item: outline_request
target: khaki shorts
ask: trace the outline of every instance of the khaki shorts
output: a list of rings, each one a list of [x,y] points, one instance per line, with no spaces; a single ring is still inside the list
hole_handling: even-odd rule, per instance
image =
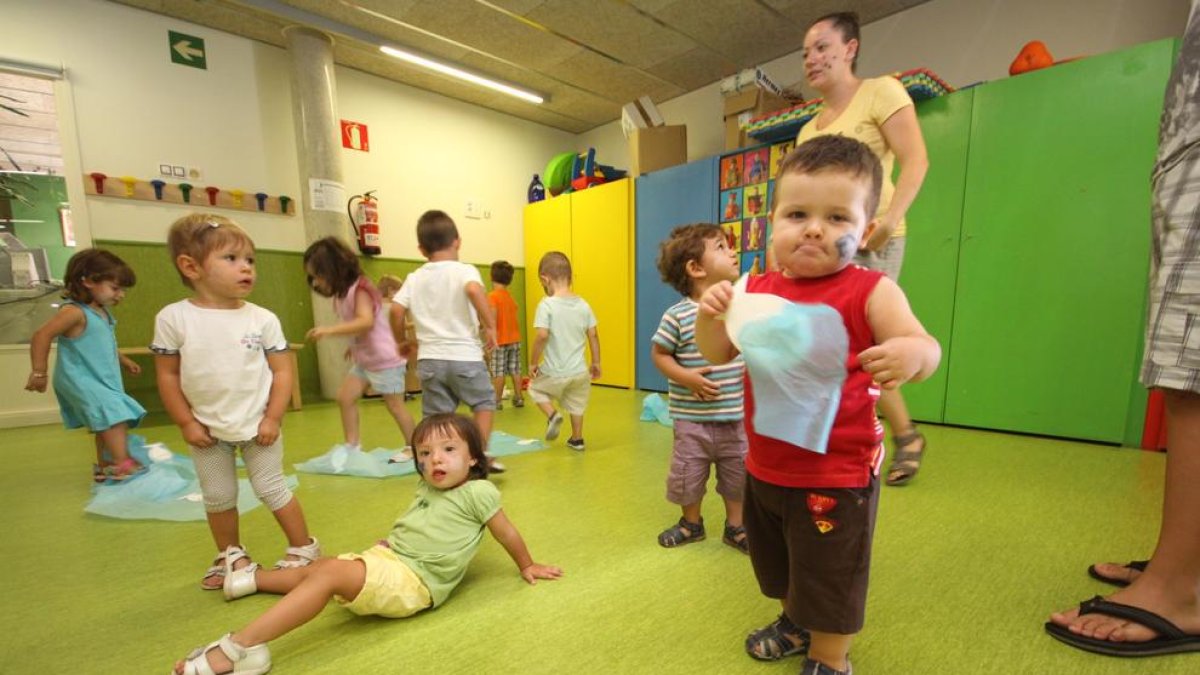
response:
[[[431,595],[421,579],[396,553],[386,546],[377,545],[359,554],[350,553],[337,556],[342,560],[362,560],[366,567],[366,577],[363,587],[353,601],[347,601],[339,596],[335,596],[336,601],[351,612],[360,615],[375,615],[391,618],[405,618],[432,606]]]
[[[531,398],[537,403],[550,403],[552,399],[560,401],[562,408],[572,415],[583,415],[586,409],[590,393],[591,380],[590,373],[586,371],[577,375],[562,377],[539,376],[530,383],[529,393]]]

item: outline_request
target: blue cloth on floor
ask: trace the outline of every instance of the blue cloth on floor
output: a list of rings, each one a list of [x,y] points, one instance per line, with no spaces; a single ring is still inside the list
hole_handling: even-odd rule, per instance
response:
[[[494,457],[507,456],[538,450],[545,449],[548,445],[540,439],[523,439],[501,431],[493,431],[489,439],[488,454]]]
[[[385,478],[412,474],[417,472],[413,461],[389,463],[389,459],[401,450],[378,448],[368,451],[355,450],[341,443],[328,452],[305,462],[294,464],[295,470],[307,473],[374,478]],[[507,456],[547,448],[546,444],[539,439],[522,439],[501,431],[493,431],[489,440],[488,454],[494,457]]]
[[[643,399],[642,409],[639,419],[643,421],[655,421],[665,426],[673,428],[673,421],[670,415],[668,405],[661,395],[654,393],[649,393]]]
[[[822,454],[826,453],[829,437],[840,403],[841,389],[846,377],[846,366],[849,350],[849,339],[841,315],[829,305],[787,303],[778,313],[749,321],[741,328],[738,336],[753,390],[755,408],[753,422],[756,433]]]
[[[338,444],[324,454],[293,466],[297,471],[316,474],[339,475],[373,478],[384,478],[416,473],[413,461],[389,463],[389,459],[400,451],[382,448],[376,448],[370,451],[364,451],[342,444]]]
[[[130,455],[147,470],[122,482],[109,481],[93,488],[93,497],[85,507],[85,512],[113,518],[135,520],[202,521],[207,518],[193,462],[190,458],[172,453],[161,443],[147,445],[143,436],[130,435],[128,441]],[[247,512],[262,504],[255,495],[248,479],[240,478],[237,508],[239,513]],[[299,484],[296,476],[287,476],[289,488],[293,489]]]

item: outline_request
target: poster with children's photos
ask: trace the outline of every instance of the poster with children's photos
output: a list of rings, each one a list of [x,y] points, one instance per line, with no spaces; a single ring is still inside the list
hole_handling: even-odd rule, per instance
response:
[[[742,252],[759,251],[764,250],[767,237],[767,217],[754,217],[756,218],[745,219],[742,224],[742,243],[741,248]]]
[[[757,275],[765,272],[765,251],[745,252],[741,256],[740,270],[742,274],[750,274]]]
[[[730,221],[742,219],[742,189],[733,189],[721,193],[719,204],[720,211],[719,215],[721,221]]]
[[[720,171],[719,177],[720,189],[724,190],[739,187],[743,184],[742,176],[743,166],[742,156],[739,154],[722,158],[719,169]]]
[[[779,173],[779,168],[783,160],[786,156],[795,146],[795,141],[789,141],[773,145],[770,149],[770,165],[769,178],[773,180],[777,178]]]
[[[768,184],[764,182],[759,184],[749,185],[743,188],[743,201],[742,218],[767,215]]]
[[[727,248],[732,251],[737,252],[741,252],[742,220],[730,222],[724,222],[720,225],[725,236]]]
[[[766,147],[761,149],[748,151],[744,153],[743,165],[743,185],[765,182],[768,178],[769,166],[769,151]]]

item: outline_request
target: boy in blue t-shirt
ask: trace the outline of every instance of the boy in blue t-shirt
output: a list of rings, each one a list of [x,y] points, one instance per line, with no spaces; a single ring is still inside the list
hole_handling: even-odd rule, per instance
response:
[[[686,297],[665,312],[652,340],[651,357],[655,365],[669,380],[669,410],[674,421],[674,443],[670,470],[667,479],[667,500],[681,506],[682,516],[678,523],[659,534],[658,543],[667,548],[705,539],[701,505],[712,464],[717,468],[717,492],[724,498],[727,516],[722,541],[744,553],[749,552],[742,519],[745,476],[744,459],[748,447],[743,424],[743,386],[744,364],[740,358],[716,367],[701,356],[694,340],[694,328],[698,307],[697,301],[708,287],[718,282],[737,280],[739,272],[736,253],[729,248],[722,229],[718,225],[700,223],[677,227],[660,246],[657,265],[663,280]]]

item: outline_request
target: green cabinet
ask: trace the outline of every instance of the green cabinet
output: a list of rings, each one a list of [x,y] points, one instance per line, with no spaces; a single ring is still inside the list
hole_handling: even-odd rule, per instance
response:
[[[952,333],[969,135],[975,89],[970,89],[946,96],[919,102],[916,108],[931,163],[921,192],[906,216],[907,226],[905,259],[899,281],[909,300],[914,312],[929,333],[939,340],[944,352],[948,351]],[[904,386],[903,392],[912,417],[917,420],[943,423],[948,373],[945,357],[942,365],[928,380]]]
[[[1140,437],[1146,394],[1137,384],[1144,318],[1150,239],[1149,175],[1157,144],[1157,123],[1175,47],[1173,40],[1164,40],[991,83],[922,106],[921,121],[930,149],[932,171],[910,214],[908,250],[901,281],[925,326],[942,341],[944,354],[940,376],[905,389],[916,418],[961,425],[1136,445]],[[937,397],[944,386],[944,405],[939,419]],[[960,217],[953,223],[956,200],[961,206]]]

